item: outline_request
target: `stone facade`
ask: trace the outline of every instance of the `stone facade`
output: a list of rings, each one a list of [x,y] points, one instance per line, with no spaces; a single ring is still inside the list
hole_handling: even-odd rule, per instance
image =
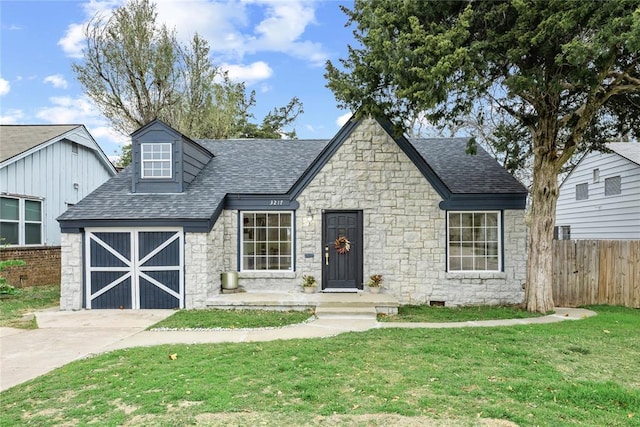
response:
[[[83,298],[83,267],[82,263],[83,259],[82,233],[61,233],[61,287],[60,310],[77,310],[82,308]]]
[[[385,291],[393,294],[404,304],[443,302],[448,305],[521,303],[524,297],[523,287],[526,271],[526,228],[524,222],[524,211],[503,211],[504,257],[504,273],[447,273],[446,268],[446,212],[439,208],[440,196],[396,143],[375,120],[368,120],[359,125],[298,197],[299,207],[296,213],[295,229],[296,267],[294,272],[239,272],[240,285],[249,291],[276,291],[299,292],[303,274],[314,275],[320,283],[322,276],[322,210],[361,210],[363,214],[363,271],[365,280],[371,273],[384,275]],[[210,268],[214,268],[209,294],[219,293],[219,273],[223,271],[238,271],[238,211],[230,210],[222,213],[209,238],[211,245]],[[200,297],[192,301],[199,307]],[[222,258],[222,269],[217,269],[220,264],[218,257]],[[224,236],[220,245],[220,232]]]
[[[209,233],[185,233],[185,248],[184,253],[185,273],[184,277],[185,289],[185,308],[197,308],[204,307],[206,299],[213,294],[219,293],[221,284],[220,275],[223,271],[228,271],[224,264],[223,238],[225,226],[224,221],[218,220]]]

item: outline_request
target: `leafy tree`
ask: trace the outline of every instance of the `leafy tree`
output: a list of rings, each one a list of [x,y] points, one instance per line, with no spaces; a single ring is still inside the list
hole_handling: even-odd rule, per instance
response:
[[[604,142],[617,135],[640,135],[640,0],[625,0],[596,2],[567,0],[524,1],[520,0],[474,1],[356,0],[352,10],[342,8],[355,28],[354,34],[361,47],[349,47],[348,57],[341,60],[341,69],[328,62],[326,75],[329,86],[343,106],[358,110],[362,114],[388,114],[401,127],[415,112],[424,112],[430,120],[456,123],[479,103],[495,104],[513,120],[510,124],[500,129],[506,141],[515,141],[517,135],[526,130],[530,139],[533,169],[531,220],[528,254],[526,301],[528,310],[544,312],[552,309],[552,244],[558,188],[558,173],[577,150],[603,149]]]
[[[226,73],[211,62],[209,44],[196,33],[189,46],[181,46],[173,30],[157,23],[156,5],[148,0],[129,0],[126,5],[114,10],[111,16],[97,14],[85,28],[86,43],[83,61],[73,64],[72,68],[87,94],[116,130],[127,135],[156,118],[161,119],[184,134],[194,138],[266,137],[295,136],[295,131],[285,131],[302,111],[302,104],[298,98],[293,98],[287,106],[275,109],[266,116],[261,125],[249,123],[253,116],[249,111],[255,104],[255,92],[247,93],[244,83],[232,82]],[[127,148],[123,148],[121,166],[128,164]]]

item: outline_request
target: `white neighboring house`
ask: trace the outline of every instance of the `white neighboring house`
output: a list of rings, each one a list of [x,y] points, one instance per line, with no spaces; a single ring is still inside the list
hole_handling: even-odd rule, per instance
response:
[[[2,243],[14,246],[60,246],[60,229],[56,220],[58,216],[116,174],[114,167],[84,126],[77,125],[0,125],[0,236]]]
[[[594,239],[615,240],[640,239],[640,143],[611,143],[606,146],[612,151],[610,153],[592,152],[583,157],[560,186],[560,192],[556,210],[556,233],[558,239]]]

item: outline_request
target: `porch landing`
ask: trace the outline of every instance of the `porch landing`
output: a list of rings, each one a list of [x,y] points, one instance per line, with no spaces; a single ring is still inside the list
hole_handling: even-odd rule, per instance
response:
[[[247,309],[280,310],[286,311],[314,309],[318,317],[375,317],[377,313],[388,314],[397,314],[399,303],[393,295],[383,293],[377,294],[361,291],[350,293],[328,293],[320,292],[309,294],[300,291],[298,292],[243,292],[228,294],[220,294],[209,298],[206,302],[207,308],[231,309],[243,308]]]

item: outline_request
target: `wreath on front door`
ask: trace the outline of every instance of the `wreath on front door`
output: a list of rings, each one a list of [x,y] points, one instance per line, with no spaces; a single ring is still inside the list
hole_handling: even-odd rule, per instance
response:
[[[350,251],[350,241],[344,236],[340,236],[335,240],[334,245],[334,246],[336,250],[339,254],[344,254]]]

